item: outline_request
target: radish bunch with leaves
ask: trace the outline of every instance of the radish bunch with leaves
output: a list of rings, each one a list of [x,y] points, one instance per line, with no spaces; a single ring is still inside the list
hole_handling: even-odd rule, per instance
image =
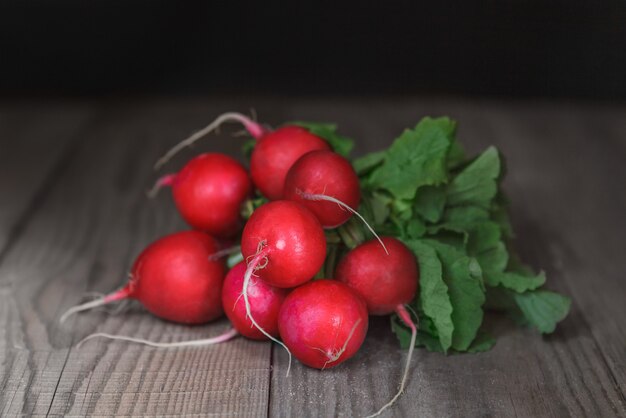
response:
[[[92,335],[142,342],[158,346],[208,345],[229,340],[238,334],[248,338],[275,341],[291,355],[308,366],[324,370],[336,367],[357,354],[366,338],[369,315],[391,315],[391,328],[403,348],[410,348],[397,394],[374,415],[380,414],[398,399],[410,374],[411,355],[416,346],[443,353],[487,351],[495,342],[483,325],[484,311],[490,308],[505,311],[518,322],[549,334],[569,311],[570,299],[544,288],[545,273],[536,273],[520,262],[511,249],[513,234],[507,211],[508,202],[500,188],[504,170],[500,153],[492,146],[477,156],[467,157],[456,137],[456,123],[448,118],[424,118],[413,128],[404,130],[389,148],[349,160],[353,141],[337,133],[336,125],[294,122],[274,130],[238,113],[225,113],[204,129],[175,146],[156,165],[160,167],[181,150],[229,121],[241,123],[254,139],[244,144],[247,166],[219,153],[203,154],[192,159],[176,174],[163,176],[155,186],[170,186],[180,215],[198,232],[163,238],[147,248],[136,261],[131,282],[110,296],[69,309],[73,313],[126,297],[140,299],[151,313],[168,320],[186,323],[213,321],[223,310],[234,328],[216,338],[165,344],[106,334]],[[183,299],[203,299],[190,312]],[[227,275],[219,260],[227,255],[231,269]],[[229,245],[217,243],[227,237]]]

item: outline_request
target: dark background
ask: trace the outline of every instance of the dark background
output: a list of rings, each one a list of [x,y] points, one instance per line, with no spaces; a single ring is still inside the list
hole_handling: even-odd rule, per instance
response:
[[[192,96],[253,94],[258,95],[443,95],[539,98],[584,98],[623,101],[626,97],[626,1],[536,1],[522,0],[437,2],[405,1],[370,2],[356,1],[297,1],[288,3],[189,1],[0,1],[0,95],[7,96]]]

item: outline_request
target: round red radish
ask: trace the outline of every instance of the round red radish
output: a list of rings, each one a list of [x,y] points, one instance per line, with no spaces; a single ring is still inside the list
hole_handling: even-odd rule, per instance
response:
[[[242,261],[233,267],[226,276],[222,290],[222,302],[225,313],[234,328],[241,334],[248,338],[259,340],[269,339],[252,323],[248,316],[242,295],[243,290],[244,274],[246,270],[246,263]],[[270,285],[259,279],[252,279],[247,290],[252,314],[255,320],[266,332],[274,337],[278,337],[278,313],[288,291]]]
[[[242,225],[240,214],[241,205],[250,194],[252,189],[252,184],[246,169],[238,162],[229,156],[218,153],[204,153],[192,159],[176,174],[170,179],[174,201],[183,219],[192,227],[206,232],[217,237],[230,237],[239,231]]]
[[[373,315],[387,315],[395,311],[399,305],[404,305],[413,299],[417,290],[419,278],[419,273],[415,256],[402,242],[392,237],[381,237],[389,253],[388,255],[376,240],[371,240],[358,246],[346,254],[337,266],[335,274],[336,279],[345,283],[359,293],[367,303],[369,313]]]
[[[359,295],[343,283],[332,280],[316,280],[297,288],[290,293],[285,300],[279,314],[279,329],[282,340],[296,358],[306,365],[314,368],[323,369],[336,366],[352,357],[362,345],[368,329],[368,315],[366,305]]]
[[[321,138],[311,133],[307,129],[296,126],[284,126],[274,131],[266,133],[257,142],[252,153],[250,163],[250,170],[253,182],[263,195],[272,200],[282,199],[283,195],[284,184],[287,173],[294,163],[303,155],[313,150],[330,150],[329,145]]]
[[[275,201],[266,204],[255,210],[244,227],[241,243],[241,250],[245,259],[253,259],[262,258],[267,261],[254,273],[271,285],[282,288],[289,288],[297,286],[309,280],[322,268],[326,255],[326,242],[324,232],[317,218],[307,209],[299,203],[288,201]]]
[[[315,199],[316,196],[328,196],[336,199],[356,210],[360,201],[360,186],[358,177],[349,161],[338,154],[327,150],[311,151],[299,158],[289,170],[285,179],[283,199],[296,201],[302,204],[314,213],[324,228],[333,228],[345,223],[353,214],[335,203],[331,201]]]
[[[219,249],[215,239],[204,233],[197,231],[184,231],[165,236],[152,243],[138,256],[131,270],[129,282],[121,289],[100,299],[71,308],[61,319],[62,321],[71,314],[122,299],[136,299],[151,313],[163,319],[186,324],[202,324],[222,316],[221,290],[225,272],[224,263],[209,257]]]

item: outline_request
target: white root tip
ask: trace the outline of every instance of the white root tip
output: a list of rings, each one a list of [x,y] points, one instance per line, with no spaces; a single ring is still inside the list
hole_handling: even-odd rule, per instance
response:
[[[331,355],[329,356],[329,360],[325,362],[324,367],[323,365],[322,370],[324,370],[328,364],[337,361],[345,351],[349,342],[353,336],[356,329],[361,322],[362,320],[359,318],[355,323],[352,328],[344,344],[341,348]]]
[[[158,348],[168,348],[193,347],[211,345],[225,342],[235,337],[240,334],[233,328],[230,328],[228,331],[216,337],[205,339],[166,343],[160,342],[156,342],[148,340],[118,335],[114,335],[105,333],[95,333],[88,336],[83,339],[77,344],[77,348],[87,341],[94,338],[107,338],[107,339],[124,341],[142,344]]]
[[[60,318],[60,323],[62,324],[71,316],[79,312],[87,310],[104,305],[108,303],[105,299],[105,297],[100,297],[100,298],[72,307],[65,312]]]
[[[405,321],[405,316],[401,312],[397,312],[406,324],[410,326],[412,334],[411,335],[410,345],[402,378],[398,391],[395,396],[375,413],[366,417],[367,418],[371,418],[379,416],[383,412],[394,404],[402,394],[404,390],[409,371],[412,356],[414,349],[416,338],[417,333],[417,329],[415,325],[410,321],[410,316],[405,311],[407,319],[408,317],[409,322]],[[403,305],[401,309],[404,309]]]
[[[389,255],[389,253],[383,241],[382,240],[362,215],[345,203],[340,200],[328,195],[320,194],[312,194],[300,192],[301,196],[305,199],[309,200],[318,201],[322,200],[331,202],[335,203],[344,209],[357,216],[365,225],[372,234],[378,241],[383,248],[386,254]]]
[[[196,132],[192,135],[177,144],[163,155],[155,164],[154,169],[157,170],[165,164],[181,150],[192,145],[196,141],[219,128],[224,122],[237,122],[242,123],[251,134],[256,138],[261,136],[264,132],[263,128],[258,124],[246,116],[242,114],[234,112],[228,112],[219,116],[212,122],[204,128]]]
[[[288,366],[286,376],[289,376],[292,359],[292,354],[285,344],[272,336],[259,325],[254,318],[251,311],[251,307],[248,296],[248,288],[253,272],[262,267],[259,266],[260,261],[266,258],[266,254],[262,249],[262,245],[259,245],[259,250],[249,263],[244,275],[244,279],[242,292],[246,309],[246,315],[257,329],[270,340],[283,347],[288,352]]]

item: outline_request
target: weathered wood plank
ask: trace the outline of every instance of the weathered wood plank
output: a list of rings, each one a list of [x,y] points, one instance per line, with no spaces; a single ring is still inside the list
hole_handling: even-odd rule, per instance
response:
[[[80,301],[86,291],[111,291],[122,283],[133,257],[149,242],[163,234],[184,228],[166,194],[155,201],[146,200],[143,192],[156,178],[150,166],[166,147],[206,121],[207,115],[215,114],[222,109],[195,105],[184,107],[163,105],[142,107],[124,106],[109,111],[104,120],[88,134],[56,185],[6,256],[0,268],[1,286],[6,290],[0,305],[8,306],[6,344],[14,360],[3,366],[1,411],[3,415],[32,415],[151,414],[238,413],[242,415],[260,415],[267,411],[270,358],[269,345],[239,340],[227,346],[166,351],[117,343],[90,342],[78,350],[72,345],[92,331],[116,332],[165,340],[198,338],[224,330],[224,323],[203,327],[182,327],[160,321],[139,310],[117,318],[94,311],[69,320],[66,326],[59,326],[58,319],[63,310]],[[234,153],[239,147],[239,142],[213,143],[212,148]]]
[[[506,187],[513,198],[513,211],[519,237],[517,241],[524,258],[535,267],[548,269],[550,287],[572,295],[575,305],[571,316],[551,337],[543,338],[529,330],[519,329],[503,318],[489,318],[499,343],[490,352],[476,355],[443,356],[418,350],[406,393],[387,416],[607,416],[626,415],[623,393],[624,325],[624,287],[616,273],[626,271],[618,256],[620,233],[625,231],[623,221],[611,222],[625,212],[622,198],[613,198],[614,193],[623,193],[624,176],[609,178],[624,157],[617,152],[621,141],[614,138],[606,139],[576,124],[577,118],[586,114],[585,108],[572,116],[547,106],[456,103],[443,101],[430,103],[429,114],[450,114],[460,121],[460,137],[469,150],[477,151],[491,144],[497,145],[508,156],[509,178]],[[397,386],[405,353],[399,350],[385,320],[375,319],[364,347],[353,360],[330,371],[321,372],[296,364],[289,378],[284,377],[287,356],[278,348],[274,349],[271,410],[272,416],[361,416],[374,412],[392,396]],[[394,113],[377,113],[379,104],[349,109],[359,116],[366,126],[372,120],[386,128],[393,122],[399,124],[376,138],[364,127],[362,139],[367,150],[383,147],[399,132],[398,127],[410,126],[423,115],[424,105],[408,103],[388,107]],[[555,261],[555,248],[565,243],[569,247],[577,239],[576,250]],[[594,282],[587,277],[600,264],[602,280]],[[593,247],[594,263],[584,255],[587,247]],[[606,224],[599,230],[593,229],[598,218],[604,218]],[[583,145],[587,141],[596,142],[590,155]],[[303,105],[300,117],[307,118],[309,108]],[[578,202],[582,197],[589,198],[582,209]],[[580,179],[590,171],[594,172],[590,179]],[[601,205],[593,199],[604,195]],[[348,118],[340,113],[335,119]],[[569,172],[579,172],[573,179]],[[576,139],[573,131],[581,132]]]
[[[0,104],[0,196],[2,196],[0,208],[0,254],[18,226],[22,217],[27,216],[37,193],[44,190],[49,182],[54,180],[55,174],[60,158],[69,151],[69,147],[79,139],[75,136],[81,132],[91,115],[90,106],[70,105],[62,105],[57,107],[16,105]]]

